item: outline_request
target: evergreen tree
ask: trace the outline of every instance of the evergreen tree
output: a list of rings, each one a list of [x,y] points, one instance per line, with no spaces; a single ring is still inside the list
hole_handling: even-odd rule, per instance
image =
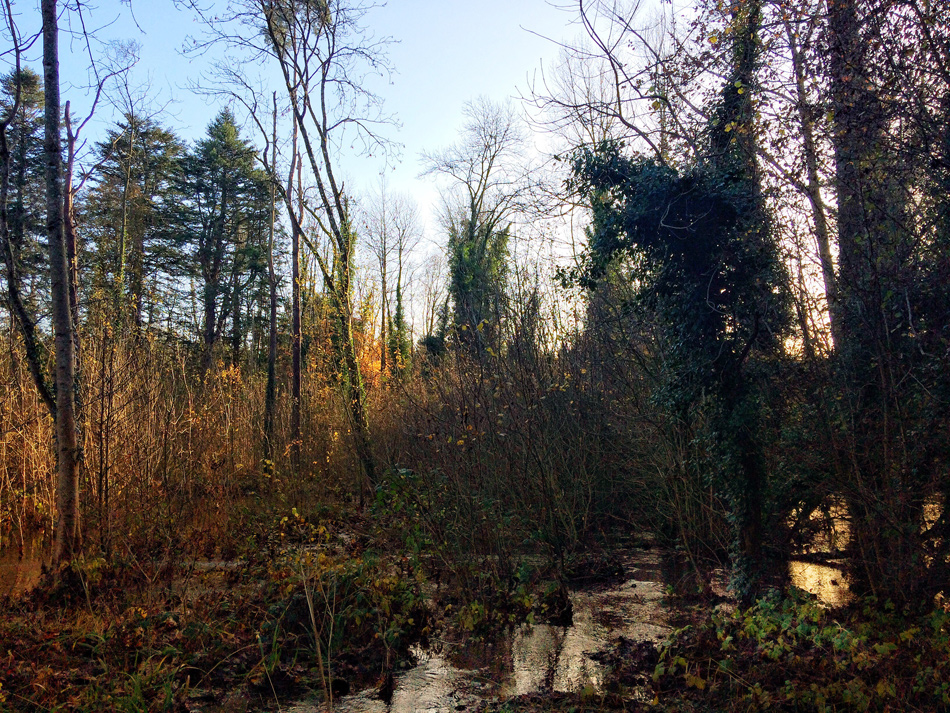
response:
[[[137,331],[145,325],[147,315],[153,320],[160,306],[154,287],[162,283],[170,285],[181,274],[182,262],[178,238],[171,230],[172,211],[177,203],[177,175],[184,148],[175,134],[151,119],[128,113],[97,147],[101,163],[97,180],[85,197],[83,216],[93,243],[95,272],[100,288],[111,296],[120,324],[128,318]]]
[[[0,79],[0,112],[6,113],[13,104],[18,85],[20,104],[7,129],[7,138],[10,156],[8,199],[7,211],[10,248],[20,282],[18,286],[25,306],[34,311],[46,302],[48,264],[45,255],[45,183],[43,161],[44,92],[42,78],[29,68],[22,68],[19,73],[12,72]]]
[[[191,273],[199,282],[201,315],[199,319],[203,349],[203,368],[210,368],[215,345],[222,335],[229,317],[232,325],[232,350],[239,352],[244,339],[245,327],[242,321],[242,307],[246,300],[245,290],[251,280],[266,280],[266,248],[269,228],[270,186],[265,175],[254,167],[255,151],[251,144],[242,138],[232,113],[227,109],[220,112],[208,128],[207,134],[182,161],[180,189],[184,199],[178,211],[177,228],[191,255]]]

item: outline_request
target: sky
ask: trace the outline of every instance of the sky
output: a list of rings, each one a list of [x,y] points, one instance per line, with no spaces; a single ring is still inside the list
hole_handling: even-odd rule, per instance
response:
[[[435,229],[434,220],[439,198],[436,182],[431,177],[421,178],[420,152],[437,150],[455,142],[463,122],[464,103],[482,95],[498,101],[528,93],[533,75],[556,60],[559,50],[557,43],[577,36],[579,29],[573,22],[575,13],[544,0],[394,0],[369,12],[364,21],[376,35],[393,37],[388,53],[395,72],[390,83],[377,87],[384,98],[386,111],[394,114],[402,127],[385,132],[389,138],[403,145],[399,162],[387,169],[389,189],[409,193],[419,203],[429,234]],[[132,84],[148,95],[149,110],[161,112],[156,118],[190,142],[200,138],[221,105],[194,93],[190,87],[208,71],[208,56],[185,57],[181,51],[190,36],[199,36],[204,29],[192,12],[170,0],[101,0],[86,12],[85,22],[102,43],[131,40],[139,45],[140,60],[132,72]],[[63,22],[61,40],[63,100],[72,99],[74,110],[82,111],[90,103],[85,91],[89,66],[82,41],[69,35]],[[383,168],[379,161],[346,156],[343,160],[349,188],[365,191],[374,187]],[[15,6],[23,34],[39,30],[36,0],[19,0]],[[86,132],[94,140],[115,122],[116,109],[103,104]],[[34,68],[41,72],[38,43],[30,56]]]

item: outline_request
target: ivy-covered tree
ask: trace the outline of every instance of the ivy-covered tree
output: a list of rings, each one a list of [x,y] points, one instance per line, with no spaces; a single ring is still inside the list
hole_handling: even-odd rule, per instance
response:
[[[449,291],[453,307],[453,324],[457,342],[471,352],[478,353],[497,341],[505,292],[511,224],[529,189],[529,182],[521,151],[525,138],[511,106],[480,99],[465,106],[467,121],[460,141],[438,153],[427,155],[428,173],[444,176],[451,180],[445,196],[443,223],[448,237]]]
[[[481,223],[475,218],[468,216],[448,223],[449,273],[450,277],[449,292],[452,300],[455,335],[458,343],[477,352],[487,346],[493,346],[503,307],[508,263],[509,225],[498,229],[489,222]]]
[[[762,558],[762,511],[766,477],[758,435],[760,419],[756,380],[750,365],[755,359],[779,352],[789,321],[787,278],[763,202],[755,160],[753,104],[759,8],[757,1],[737,5],[732,72],[713,111],[705,156],[691,167],[679,171],[654,158],[624,154],[622,145],[610,142],[577,151],[573,161],[574,187],[589,200],[594,217],[586,266],[576,274],[583,284],[594,287],[614,259],[626,257],[639,306],[655,315],[666,345],[667,378],[660,393],[677,421],[688,423],[701,405],[706,412],[703,436],[710,445],[703,469],[728,506],[734,529],[733,553],[736,589],[746,598],[755,594]]]

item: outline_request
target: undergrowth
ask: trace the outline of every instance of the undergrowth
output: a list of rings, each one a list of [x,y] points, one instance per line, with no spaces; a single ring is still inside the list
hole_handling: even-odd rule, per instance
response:
[[[900,610],[891,603],[869,599],[840,612],[830,611],[811,598],[793,595],[763,599],[751,608],[729,612],[721,609],[700,623],[677,630],[661,648],[652,678],[655,701],[663,711],[858,711],[934,711],[950,709],[950,608],[940,599],[932,611],[922,615]]]
[[[429,618],[418,577],[401,572],[391,558],[368,551],[360,538],[352,538],[292,511],[246,539],[238,560],[210,562],[182,556],[161,568],[144,566],[144,560],[86,558],[25,596],[0,602],[0,711],[190,711],[215,709],[235,694],[254,705],[265,708],[289,697],[339,694],[351,685],[369,685],[408,659],[410,645],[428,635]]]

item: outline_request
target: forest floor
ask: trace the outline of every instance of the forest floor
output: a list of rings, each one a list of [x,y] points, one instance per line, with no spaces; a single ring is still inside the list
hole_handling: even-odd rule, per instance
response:
[[[799,591],[769,596],[747,610],[720,594],[700,594],[675,580],[650,542],[614,532],[569,561],[558,576],[541,566],[519,567],[515,577],[495,579],[490,559],[464,565],[403,547],[398,534],[373,518],[328,511],[306,517],[293,510],[285,515],[249,516],[227,526],[228,541],[209,550],[195,532],[169,536],[153,557],[135,556],[131,544],[124,554],[80,560],[29,592],[0,603],[0,711],[182,711],[212,713],[276,710],[304,713],[325,709],[328,697],[342,711],[470,710],[487,712],[649,710],[661,713],[711,711],[937,711],[950,709],[950,607],[940,599],[927,612],[900,611],[889,603],[864,600],[833,610]]]

